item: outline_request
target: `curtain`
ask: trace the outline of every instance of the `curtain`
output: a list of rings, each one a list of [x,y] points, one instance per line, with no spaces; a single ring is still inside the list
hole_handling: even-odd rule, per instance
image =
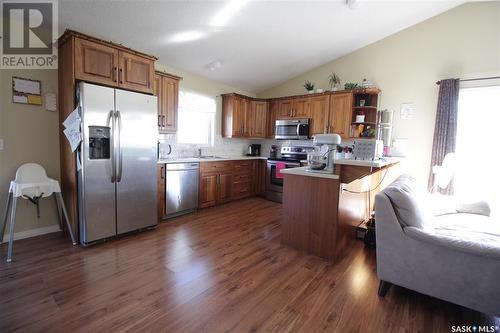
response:
[[[434,176],[432,168],[437,165],[441,165],[447,153],[455,152],[456,147],[457,121],[459,90],[459,79],[448,79],[440,81],[438,102],[436,116],[431,159],[431,167],[428,185],[430,191],[434,183]],[[446,189],[439,191],[443,194],[449,195],[453,194],[453,185],[451,181],[450,184]]]

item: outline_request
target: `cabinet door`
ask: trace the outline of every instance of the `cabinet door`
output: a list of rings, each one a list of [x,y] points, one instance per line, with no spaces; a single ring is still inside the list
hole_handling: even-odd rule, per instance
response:
[[[163,116],[164,116],[161,103],[162,99],[161,80],[161,76],[156,74],[155,73],[154,80],[154,90],[153,92],[154,96],[157,96],[157,110],[158,126],[158,130],[161,134],[162,133],[164,128],[163,123],[164,125],[164,120]]]
[[[277,117],[277,119],[283,119],[290,118],[292,115],[293,100],[289,99],[291,100],[280,100],[279,103],[279,107]]]
[[[175,79],[168,77],[162,76],[161,85],[161,95],[162,99],[161,103],[162,107],[163,123],[163,131],[166,133],[174,133],[177,131],[178,113],[178,105],[179,85],[179,81]]]
[[[340,135],[343,137],[348,137],[351,123],[352,105],[352,93],[340,93],[338,94],[332,94],[330,98],[329,126],[329,133],[335,133]]]
[[[308,98],[299,98],[293,100],[292,111],[292,117],[295,118],[309,118],[310,112],[310,99]]]
[[[118,80],[117,73],[118,65],[118,50],[111,47],[94,42],[79,38],[75,38],[75,78],[81,80],[113,86],[118,86]]]
[[[232,180],[233,178],[232,173],[228,172],[223,172],[218,175],[217,199],[217,203],[223,203],[231,200],[232,196]]]
[[[310,114],[311,118],[310,131],[310,135],[320,134],[323,133],[327,133],[328,118],[330,106],[330,95],[324,95],[322,96],[312,97],[310,103]]]
[[[251,113],[250,132],[250,136],[254,138],[266,138],[267,120],[267,102],[263,101],[251,101]]]
[[[199,198],[199,207],[202,208],[216,205],[217,199],[218,178],[218,174],[200,174]]]
[[[165,164],[158,164],[157,169],[157,202],[158,220],[160,220],[166,215],[165,208],[165,193],[166,185],[165,180],[166,182],[165,175]]]
[[[252,109],[251,100],[247,99],[243,99],[242,102],[242,111],[243,131],[243,137],[249,137],[251,136],[252,116]]]
[[[148,93],[153,93],[154,79],[154,61],[131,53],[120,51],[119,54],[119,87],[126,89]]]
[[[232,121],[232,137],[243,137],[244,131],[244,120],[245,114],[243,109],[244,107],[243,99],[239,97],[233,97],[233,102],[232,108],[233,106]]]
[[[267,127],[267,137],[270,138],[274,138],[275,136],[275,123],[279,109],[279,102],[277,101],[270,101],[268,104],[268,108]]]

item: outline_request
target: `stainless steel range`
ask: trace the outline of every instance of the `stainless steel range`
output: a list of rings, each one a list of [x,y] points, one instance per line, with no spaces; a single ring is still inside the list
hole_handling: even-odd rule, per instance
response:
[[[267,160],[266,189],[265,197],[269,200],[278,202],[282,202],[283,188],[283,178],[278,171],[280,167],[289,168],[293,168],[303,166],[307,164],[307,154],[315,148],[308,146],[283,146],[280,151],[280,155],[275,158],[270,158]]]

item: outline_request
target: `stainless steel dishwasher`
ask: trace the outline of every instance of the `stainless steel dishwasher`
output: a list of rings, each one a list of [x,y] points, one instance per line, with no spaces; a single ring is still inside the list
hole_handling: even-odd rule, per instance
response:
[[[167,218],[173,217],[191,212],[196,210],[198,206],[199,169],[199,163],[172,163],[166,164],[166,189],[165,193],[166,213]]]

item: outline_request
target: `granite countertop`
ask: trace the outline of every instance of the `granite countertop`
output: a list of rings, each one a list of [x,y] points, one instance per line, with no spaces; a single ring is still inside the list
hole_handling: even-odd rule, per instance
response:
[[[344,159],[338,159],[334,160],[334,163],[340,165],[349,165],[356,166],[373,167],[380,168],[388,165],[400,162],[401,160],[400,158],[390,157],[384,157],[384,158],[377,160],[372,161],[370,160],[366,160]]]
[[[282,169],[281,172],[282,174],[286,174],[302,176],[316,177],[320,178],[335,179],[339,179],[339,176],[335,174],[331,173],[314,172],[310,171],[308,166],[304,166],[306,167],[301,167]]]
[[[340,165],[348,165],[366,167],[382,168],[382,167],[400,162],[400,158],[385,158],[373,161],[365,160],[343,159],[338,159],[334,161],[335,164]],[[316,177],[330,179],[339,179],[338,175],[331,173],[327,173],[319,171],[316,172],[310,171],[308,166],[304,166],[306,167],[289,168],[281,170],[281,174],[286,174],[303,176]]]
[[[176,157],[168,159],[159,159],[158,164],[182,163],[188,163],[193,162],[191,163],[201,162],[199,163],[208,162],[224,161],[243,160],[251,160],[260,159],[267,160],[267,157],[259,156],[222,156],[201,158],[191,157]]]

